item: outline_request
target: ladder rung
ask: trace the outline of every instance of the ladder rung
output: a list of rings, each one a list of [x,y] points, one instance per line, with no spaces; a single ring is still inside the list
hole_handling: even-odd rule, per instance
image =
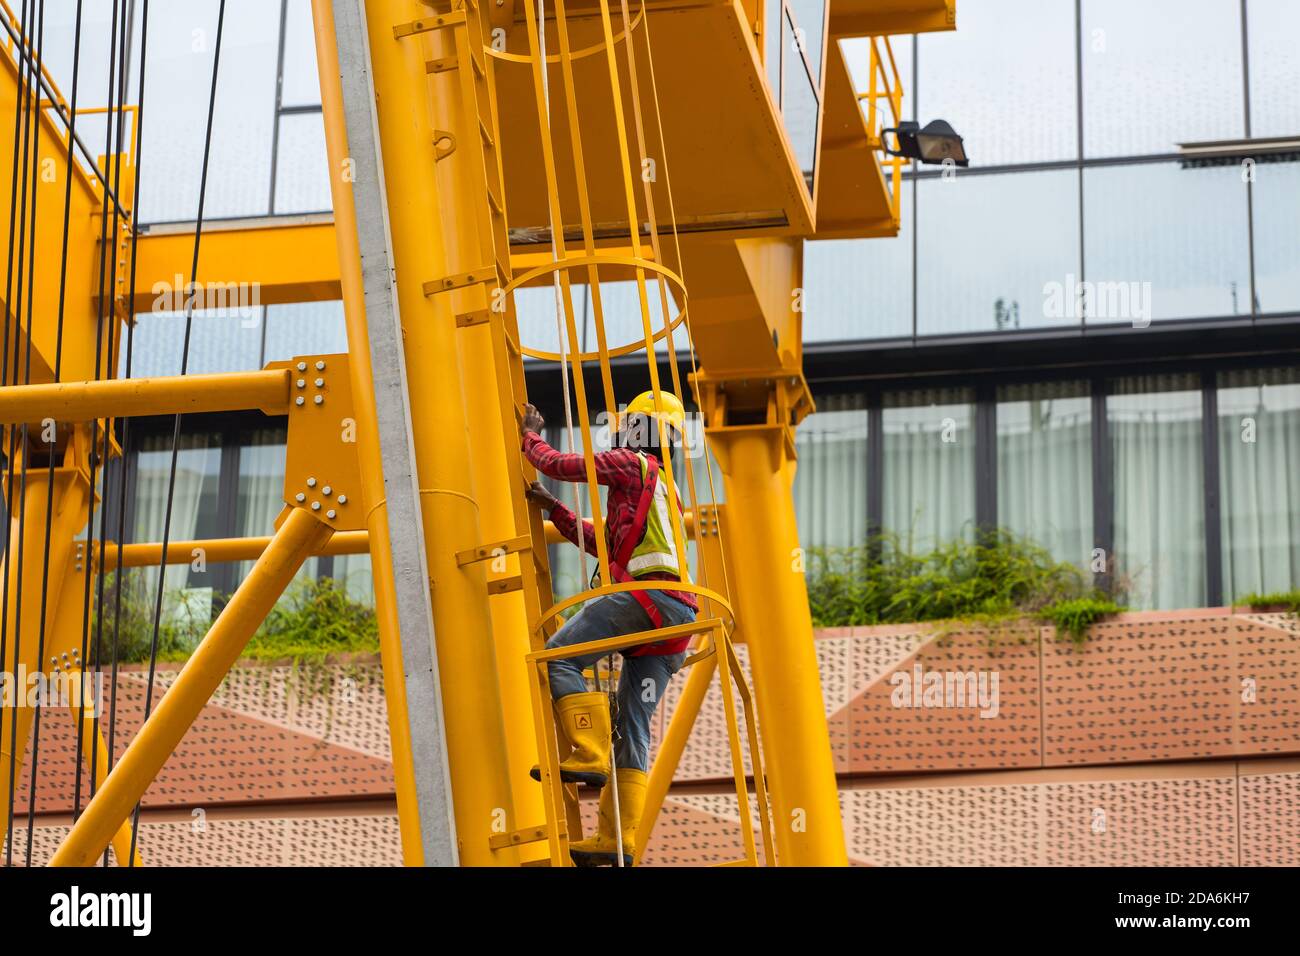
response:
[[[547,840],[549,833],[548,826],[544,824],[507,833],[494,835],[489,838],[489,846],[493,849],[499,849],[511,846],[515,846]]]
[[[485,145],[489,148],[494,148],[495,145],[494,140],[488,128],[481,117],[478,122],[479,130],[482,139]]]
[[[399,39],[418,34],[456,26],[465,22],[466,18],[465,12],[461,10],[393,26],[394,37]]]
[[[423,283],[423,291],[426,296],[448,291],[490,281],[495,281],[496,273],[494,269],[486,267],[430,281]]]
[[[487,587],[489,595],[497,595],[522,590],[522,575],[513,575],[513,576],[491,579],[487,581]]]
[[[529,548],[531,544],[531,535],[521,535],[513,538],[487,544],[457,552],[456,558],[459,566],[464,566],[479,561],[488,560],[506,554],[522,551]]]
[[[426,62],[426,73],[433,74],[445,72],[459,68],[458,58],[453,56],[439,58],[433,59]]]

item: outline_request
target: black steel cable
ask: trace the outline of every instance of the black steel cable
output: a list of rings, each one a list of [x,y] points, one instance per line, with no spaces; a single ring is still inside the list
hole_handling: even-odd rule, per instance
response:
[[[115,191],[121,189],[122,123],[126,89],[126,74],[129,64],[127,42],[131,0],[122,2],[122,24],[119,36],[119,66],[117,90],[110,92],[106,139],[113,138],[114,156],[113,182]],[[108,507],[101,508],[97,583],[95,660],[97,668],[101,665],[105,612],[104,598],[107,540]],[[108,289],[100,301],[108,302],[104,378],[113,378],[112,362],[115,355],[114,336],[117,327],[115,301],[112,288],[117,268],[116,251],[109,266]],[[104,501],[108,502],[108,467],[114,423],[112,417],[106,417],[103,428],[103,444],[99,461],[103,464]],[[99,750],[97,742],[100,738],[100,707],[96,709],[91,720],[96,742],[94,754]],[[115,251],[120,221],[116,206],[112,214],[113,222],[110,233]],[[111,765],[111,756],[105,752],[105,776]],[[103,856],[103,866],[109,865],[109,850],[106,846]],[[114,695],[118,691],[115,684],[111,689]],[[115,124],[113,110],[115,105],[117,111]],[[114,127],[118,133],[112,137]]]
[[[73,35],[73,92],[69,110],[73,124],[68,131],[68,167],[64,181],[64,223],[62,229],[59,274],[59,308],[55,338],[55,382],[60,381],[64,356],[64,313],[68,289],[68,244],[70,224],[72,220],[73,170],[73,140],[77,118],[78,67],[81,60],[82,0],[77,0],[77,20]],[[43,667],[45,656],[45,622],[49,597],[49,551],[53,534],[53,515],[55,511],[55,467],[59,458],[59,424],[55,423],[56,432],[49,453],[49,469],[45,478],[45,545],[40,584],[40,642],[36,659]],[[31,781],[27,793],[27,866],[31,866],[31,843],[35,828],[36,800],[36,769],[40,761],[40,701],[37,701],[31,737]],[[81,754],[82,720],[87,712],[84,693],[79,698],[77,729],[77,751]],[[51,676],[57,667],[57,662],[51,662]],[[78,767],[82,763],[78,755]]]
[[[31,187],[32,213],[32,245],[35,242],[36,208],[37,199],[35,175],[39,158],[39,142],[33,150],[31,140],[33,132],[39,137],[40,88],[34,82],[30,88],[34,96],[24,91],[19,112],[25,112],[27,118],[23,121],[22,180],[18,225],[17,262],[19,273],[16,285],[17,295],[13,302],[14,352],[14,385],[19,379],[18,355],[23,299],[23,261],[27,251],[27,208],[29,183]],[[24,560],[25,510],[20,503],[25,493],[27,456],[24,452],[23,461],[17,539],[15,543],[16,559],[13,638],[15,670],[21,658],[21,627],[22,579]],[[8,775],[6,854],[6,866],[12,866],[14,814],[17,772],[14,757],[18,753],[17,732],[17,712],[16,708],[10,723],[10,771]],[[17,429],[11,426],[9,432],[7,467],[7,501],[13,502],[13,476]],[[39,76],[41,42],[38,38],[33,76]],[[37,21],[36,30],[39,37],[43,38],[44,19]],[[7,606],[10,588],[6,587],[4,617],[7,622]],[[34,1],[31,8],[31,20],[37,20],[37,9]],[[28,176],[28,155],[33,158],[32,177]],[[8,363],[8,340],[5,346],[5,365]],[[40,0],[40,13],[43,17],[44,0]],[[8,379],[0,374],[0,382]],[[26,424],[23,428],[25,445]],[[32,22],[25,17],[23,23]]]
[[[89,492],[87,503],[86,541],[81,654],[83,673],[92,674],[98,662],[92,660],[90,638],[91,589],[95,503],[94,489],[96,484],[97,461],[93,448],[89,457]],[[94,380],[102,379],[101,369],[103,360],[104,286],[108,215],[108,188],[106,184],[101,209],[101,224],[99,268],[96,288],[100,297],[100,308],[97,319]],[[115,75],[119,2],[114,0],[112,11],[108,87],[111,102]],[[96,778],[98,747],[94,739],[90,743],[89,789],[92,800],[96,790]],[[82,769],[82,752],[77,753],[77,785],[74,790],[73,822],[80,816],[80,777]],[[113,123],[111,109],[106,118],[104,157],[110,156]]]
[[[20,138],[22,110],[26,103],[27,61],[18,60],[18,83],[13,114],[13,162],[9,179],[9,252],[5,272],[4,359],[9,357],[9,306],[13,293],[13,259],[18,231],[18,143]],[[3,595],[0,599],[0,671],[8,664],[9,610],[9,565],[14,550],[8,546],[8,528],[6,530],[3,568],[6,582]],[[9,748],[9,778],[18,773],[18,758],[16,750]],[[13,816],[5,828],[5,845],[12,844]],[[22,22],[27,22],[27,0],[22,1]],[[0,376],[0,385],[4,385],[8,370],[8,362],[4,362],[4,374]],[[5,503],[12,502],[12,495],[5,493]],[[4,464],[8,472],[8,459]],[[17,671],[17,660],[13,669]],[[13,718],[17,723],[17,712]],[[20,167],[26,170],[26,163]]]
[[[151,711],[162,607],[163,589],[169,544],[182,417],[179,412],[174,419],[169,476],[159,568],[158,586],[155,598],[144,720],[148,720]],[[191,288],[196,287],[206,195],[217,85],[220,62],[226,0],[220,0],[204,145],[191,269]],[[193,322],[194,296],[186,295],[186,319],[182,350],[180,375],[184,376],[188,369],[188,356]],[[131,844],[129,858],[133,861],[138,837],[141,803],[137,802],[133,812]]]
[[[130,0],[123,0],[118,80],[117,85],[117,133],[113,163],[113,190],[122,190],[122,138],[125,133],[121,120],[125,114],[127,72],[130,68],[130,50],[127,44],[129,21],[134,5]],[[95,662],[98,667],[103,657],[104,633],[104,619],[107,609],[104,604],[105,557],[108,553],[108,506],[106,502],[99,517],[99,596],[96,602],[95,629]],[[108,367],[116,354],[113,345],[113,334],[117,329],[116,311],[110,306],[108,318],[108,345],[104,360],[104,378],[113,377],[113,371]],[[113,435],[113,418],[106,418],[104,422],[104,449],[100,459],[104,464],[104,500],[108,502],[108,471],[109,453]],[[114,638],[112,694],[117,697],[117,644]],[[105,743],[104,772],[106,777],[113,764],[113,753]],[[93,719],[96,741],[100,740],[100,710],[96,707]],[[114,251],[117,246],[118,214],[114,207],[113,223]],[[109,91],[109,120],[112,120],[113,94]],[[108,866],[109,858],[108,847],[104,847],[104,866]],[[118,567],[114,578],[121,578],[121,567]],[[117,273],[117,263],[113,261],[113,274]],[[134,316],[129,315],[126,320],[129,326]],[[116,594],[121,601],[121,588]]]
[[[66,285],[68,262],[74,138],[78,99],[82,25],[83,21],[83,0],[78,0],[74,33],[73,72],[70,106],[71,122],[66,160],[68,173],[65,178],[64,215],[62,227],[59,296],[57,315],[56,352],[54,380],[60,381],[65,319],[66,297]],[[83,695],[77,709],[76,751],[75,755],[76,791],[79,796],[81,778],[85,704]],[[50,467],[50,495],[47,501],[47,528],[50,523],[50,508],[53,499],[55,456],[52,452]],[[79,669],[85,674],[85,665],[83,657],[78,663]],[[43,604],[45,599],[44,592],[47,582],[43,583]],[[48,550],[46,560],[48,566]]]
[[[33,135],[32,165],[31,169],[32,197],[31,240],[28,251],[26,346],[23,373],[24,384],[31,384],[31,366],[34,332],[34,306],[38,209],[39,190],[37,186],[40,157],[39,145],[41,109],[38,93],[32,117]],[[29,442],[29,425],[25,421],[22,426],[22,463],[20,487],[20,499],[24,505],[20,521],[19,544],[20,552],[19,569],[22,565],[24,544],[23,526],[24,522],[28,468],[31,450]],[[38,755],[34,748],[31,758],[32,773],[28,799],[28,822],[25,865],[30,866],[33,834],[32,829],[35,795],[36,774]],[[45,0],[40,0],[37,34],[35,71],[38,77],[42,68],[45,27]],[[16,614],[15,659],[21,643],[21,632],[18,623],[21,619],[22,577],[20,569],[18,576],[19,588],[15,605]],[[44,628],[44,607],[42,606],[36,663],[39,672],[43,665],[45,641]],[[34,733],[38,735],[43,693],[37,697],[34,712]],[[47,566],[50,537],[50,530],[47,522],[44,546]],[[17,774],[11,772],[11,782]]]
[[[141,24],[140,69],[136,111],[136,123],[135,178],[131,210],[133,222],[130,244],[129,297],[124,378],[130,379],[132,373],[133,337],[135,324],[138,224],[140,193],[140,175],[144,128],[145,79],[147,58],[147,32],[149,16],[149,0],[143,0]],[[118,525],[115,579],[115,608],[109,728],[106,748],[109,761],[113,759],[116,724],[116,713],[118,678],[118,652],[121,618],[122,581],[124,573],[123,560],[127,487],[125,457],[129,439],[130,418],[124,418],[121,440],[122,456],[119,471]],[[134,866],[135,856],[133,845],[127,867]]]

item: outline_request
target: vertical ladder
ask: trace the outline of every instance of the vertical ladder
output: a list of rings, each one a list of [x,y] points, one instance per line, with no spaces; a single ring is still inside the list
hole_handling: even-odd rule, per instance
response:
[[[505,204],[496,95],[491,62],[485,51],[491,41],[491,26],[482,0],[453,0],[451,13],[443,19],[453,32],[455,55],[429,62],[429,73],[456,70],[466,123],[475,128],[463,131],[453,148],[468,150],[479,201],[467,203],[476,219],[483,268],[465,276],[465,284],[478,284],[486,294],[486,308],[456,316],[459,327],[489,324],[501,415],[516,537],[508,543],[508,549],[519,553],[519,578],[488,582],[492,594],[521,590],[530,627],[536,624],[553,599],[544,523],[540,512],[530,506],[523,491],[538,475],[520,451],[519,428],[527,395],[522,351],[513,297],[504,293],[513,276]],[[492,838],[517,844],[547,838],[552,866],[570,865],[568,843],[570,832],[581,835],[576,786],[566,786],[549,769],[556,761],[541,759],[545,814],[554,825],[534,826]],[[534,719],[540,739],[553,755],[558,749],[548,687],[530,679]],[[548,631],[535,629],[529,635],[531,651],[543,650]]]

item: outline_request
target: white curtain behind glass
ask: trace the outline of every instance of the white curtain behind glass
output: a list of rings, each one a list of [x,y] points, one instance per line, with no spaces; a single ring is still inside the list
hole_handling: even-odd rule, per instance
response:
[[[804,548],[861,546],[866,543],[868,531],[867,502],[867,449],[868,415],[863,394],[820,396],[817,401],[818,411],[804,419],[796,433],[798,462],[794,484],[794,497],[800,540]]]
[[[997,412],[998,524],[1046,548],[1056,559],[1086,567],[1092,548],[1092,506],[1091,404],[1086,383],[1061,382],[999,388]]]
[[[1288,591],[1300,585],[1300,445],[1300,373],[1293,368],[1225,373],[1219,376],[1218,411],[1221,487],[1223,591],[1225,601],[1231,602],[1246,595]]]
[[[1202,426],[1202,397],[1196,376],[1170,375],[1117,380],[1107,402],[1114,481],[1114,550],[1119,583],[1127,587],[1126,603],[1133,608],[1181,608],[1202,606],[1205,599],[1205,557]]]
[[[195,540],[200,508],[204,494],[215,495],[221,452],[219,447],[207,447],[211,436],[202,434],[181,434],[179,439],[169,541]],[[167,522],[166,510],[171,460],[171,434],[145,437],[137,461],[134,529],[134,542],[162,542]],[[178,594],[187,586],[190,564],[168,564],[164,579],[164,611],[168,614],[176,610]],[[154,599],[157,574],[155,569],[140,575],[145,596],[150,602]]]
[[[268,428],[255,431],[247,444],[240,447],[237,533],[242,536],[267,536],[275,533],[274,522],[284,507],[283,490],[285,471],[285,430],[281,428]],[[296,577],[295,582],[316,576],[318,558],[308,559]],[[242,581],[254,564],[250,560],[239,564],[237,577]]]
[[[917,390],[886,395],[883,412],[884,478],[883,490],[884,530],[897,534],[904,546],[916,551],[930,550],[937,544],[973,535],[975,513],[974,410],[965,390]]]

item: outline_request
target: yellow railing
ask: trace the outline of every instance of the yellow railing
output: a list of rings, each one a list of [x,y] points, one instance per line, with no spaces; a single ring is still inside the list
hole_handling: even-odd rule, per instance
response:
[[[40,101],[41,108],[52,112],[57,119],[56,134],[66,148],[75,135],[71,119],[72,115],[101,114],[112,112],[129,112],[132,117],[130,146],[127,154],[128,166],[134,166],[139,130],[138,105],[125,105],[112,109],[105,107],[83,107],[73,111],[47,65],[42,61],[39,71],[39,87],[43,97]],[[17,65],[24,58],[31,64],[35,65],[36,53],[30,38],[25,34],[21,20],[6,0],[0,0],[0,27],[4,32],[4,49]],[[83,172],[95,178],[108,190],[107,170],[99,168],[94,154],[77,135],[74,142],[84,161]],[[126,215],[126,211],[119,205],[119,213]]]
[[[896,225],[900,220],[901,177],[903,165],[908,162],[907,158],[885,154],[882,129],[897,127],[902,119],[902,105],[903,89],[900,75],[889,38],[873,36],[870,40],[868,91],[857,94],[859,102],[866,104],[866,117],[870,148],[882,152],[882,164],[890,167],[891,213]],[[880,104],[883,99],[888,105],[892,120],[886,124],[885,111]]]

